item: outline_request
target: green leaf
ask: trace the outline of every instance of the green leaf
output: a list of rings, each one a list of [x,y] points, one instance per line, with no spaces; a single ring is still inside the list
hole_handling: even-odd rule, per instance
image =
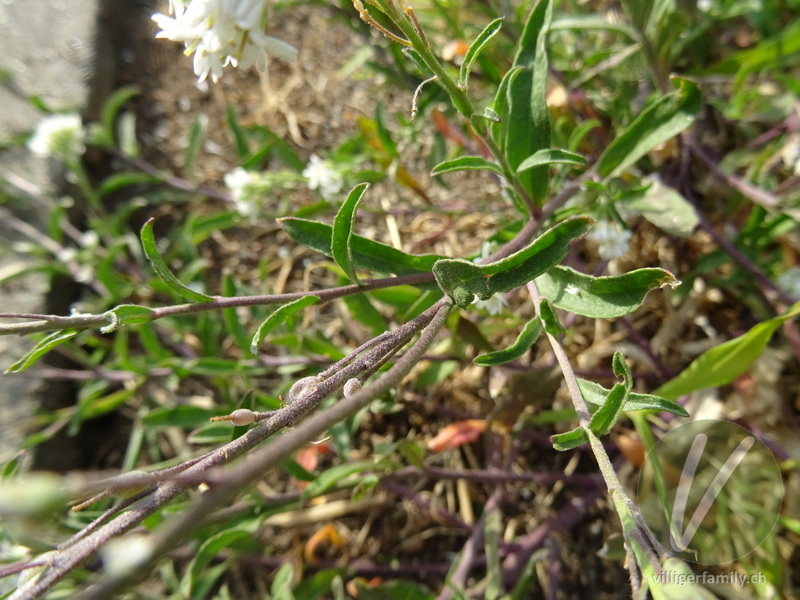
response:
[[[757,324],[746,333],[706,351],[692,362],[687,368],[674,378],[655,390],[654,394],[671,399],[705,388],[716,387],[727,384],[746,371],[755,360],[762,354],[774,332],[785,322],[800,316],[800,302],[794,305],[787,313]]]
[[[226,330],[236,340],[237,344],[243,351],[249,349],[250,340],[244,326],[243,326],[236,308],[227,308],[222,310],[222,314]],[[221,288],[222,294],[226,297],[230,297],[238,295],[235,282],[230,273],[224,273],[222,280]]]
[[[506,141],[508,136],[509,120],[508,108],[509,102],[509,88],[511,84],[522,71],[523,67],[516,67],[509,70],[502,79],[498,88],[492,107],[493,113],[498,116],[498,120],[491,124],[491,128],[492,136],[498,146],[502,148],[506,147]]]
[[[489,23],[470,46],[465,56],[460,68],[459,86],[466,91],[468,89],[469,77],[474,62],[489,40],[499,32],[502,26],[504,18],[500,17]]]
[[[377,468],[379,468],[379,464],[372,459],[368,460],[347,463],[332,467],[326,470],[322,473],[303,490],[302,499],[312,498],[328,492],[342,480],[352,475],[366,471],[372,471]]]
[[[403,48],[403,52],[415,65],[423,75],[427,78],[432,75],[430,68],[426,65],[424,61],[417,51],[411,48],[407,47]]]
[[[351,245],[352,231],[358,204],[369,187],[369,183],[361,183],[353,188],[340,208],[334,220],[332,231],[332,245],[331,249],[334,260],[353,282],[359,283],[352,255]]]
[[[381,273],[408,274],[412,273],[430,271],[436,261],[443,257],[432,255],[411,255],[392,247],[357,235],[352,235],[350,245],[353,261],[356,267],[367,269]],[[332,256],[331,242],[332,234],[332,227],[323,223],[292,217],[277,219],[280,224],[295,241],[312,249],[327,255]]]
[[[571,431],[551,436],[551,442],[555,450],[560,451],[565,451],[573,449],[588,442],[589,441],[588,434],[582,426],[579,426]]]
[[[596,15],[570,15],[559,17],[553,20],[550,27],[550,31],[563,30],[601,30],[610,31],[624,35],[631,41],[638,41],[638,36],[633,28],[626,24],[619,22],[613,22],[602,16]]]
[[[191,429],[208,423],[208,421],[214,414],[211,410],[197,406],[189,405],[175,405],[177,406],[167,408],[163,407],[152,409],[142,418],[142,423],[149,428],[162,427],[177,427],[185,429]]]
[[[521,162],[517,168],[517,173],[540,166],[552,164],[567,164],[584,166],[588,163],[581,155],[562,149],[543,149],[536,152]]]
[[[214,535],[204,541],[196,552],[181,583],[180,591],[183,598],[191,598],[197,582],[213,559],[224,549],[241,540],[252,539],[252,533],[239,528],[223,531]]]
[[[154,218],[151,218],[146,222],[141,231],[141,238],[145,254],[159,278],[163,281],[172,292],[190,300],[201,302],[211,301],[213,298],[204,294],[194,291],[183,284],[169,269],[163,259],[158,252],[153,231]]]
[[[615,375],[624,379],[624,384],[626,392],[630,393],[633,386],[633,381],[632,374],[625,358],[621,351],[616,350],[613,356],[612,363],[613,371]]]
[[[134,185],[155,184],[159,184],[164,181],[164,177],[140,172],[120,172],[109,176],[102,181],[98,186],[97,191],[98,197],[102,198],[113,192],[125,187]]]
[[[367,295],[363,294],[357,294],[349,295],[342,298],[349,312],[351,317],[364,325],[368,328],[373,336],[379,335],[388,329],[386,322],[381,313],[375,308]]]
[[[467,156],[443,162],[435,166],[431,172],[431,176],[435,176],[450,172],[465,170],[490,170],[502,176],[503,174],[502,168],[496,163],[477,156]]]
[[[548,60],[546,52],[546,39],[552,16],[552,0],[540,0],[533,9],[523,31],[513,66],[526,69],[508,83],[508,125],[505,149],[511,169],[516,170],[523,161],[538,151],[550,147],[550,124],[546,101],[548,70]],[[541,205],[546,197],[548,184],[548,170],[544,165],[517,174],[521,185],[537,204]]]
[[[190,180],[195,181],[195,168],[196,162],[206,131],[208,124],[208,118],[204,113],[200,113],[193,122],[190,131],[187,145],[184,155],[184,161],[185,165],[184,170]]]
[[[643,156],[657,146],[685,130],[694,120],[701,106],[701,93],[698,86],[689,80],[673,77],[672,81],[677,90],[657,100],[636,117],[632,123],[611,142],[596,163],[596,171],[602,177],[607,179],[619,175]]]
[[[246,132],[239,123],[233,104],[226,107],[226,120],[229,127],[234,138],[234,148],[240,161],[245,161],[250,155],[250,148]]]
[[[285,321],[291,316],[306,307],[310,306],[319,302],[320,298],[313,295],[308,295],[280,307],[270,315],[261,324],[253,337],[250,347],[251,354],[257,356],[266,336],[276,327]]]
[[[525,248],[497,262],[484,265],[478,265],[463,259],[440,259],[433,266],[433,272],[440,289],[454,299],[457,305],[464,308],[474,301],[475,296],[482,300],[487,300],[495,293],[507,292],[533,279],[560,262],[568,251],[571,241],[585,234],[593,221],[587,217],[576,217],[562,222],[548,230]]]
[[[627,394],[625,385],[617,383],[608,394],[602,407],[593,414],[588,427],[597,435],[605,435],[609,433],[618,420],[623,411]]]
[[[130,304],[123,304],[112,309],[107,313],[113,313],[119,321],[119,325],[125,325],[138,324],[150,322],[155,311],[147,307]]]
[[[134,97],[139,94],[139,90],[132,86],[125,86],[114,91],[105,102],[102,109],[101,121],[104,129],[109,140],[115,140],[115,125],[117,117],[120,111],[125,104]]]
[[[649,291],[666,285],[674,287],[680,283],[666,270],[655,268],[645,268],[632,271],[620,276],[595,277],[580,273],[569,267],[558,266],[549,270],[535,280],[541,296],[548,298],[553,305],[565,311],[593,318],[615,318],[631,313],[638,308]]]
[[[540,306],[540,318],[547,333],[554,336],[560,335],[566,333],[566,329],[562,326],[558,317],[550,303],[547,299],[542,299]]]
[[[674,401],[653,395],[647,394],[640,394],[632,392],[627,395],[623,410],[628,411],[651,410],[669,412],[678,416],[685,417],[689,416],[685,409]],[[599,406],[603,406],[610,391],[597,383],[581,379],[578,379],[579,388],[586,402]]]
[[[17,373],[25,370],[31,366],[42,356],[54,348],[62,344],[75,336],[78,332],[74,330],[58,331],[52,333],[36,344],[36,346],[8,368],[5,373]]]
[[[641,214],[644,218],[657,227],[670,234],[682,237],[690,237],[699,222],[697,212],[693,206],[675,189],[662,183],[655,176],[642,181],[651,183],[647,188],[637,193],[627,195],[622,198],[625,206]]]
[[[483,366],[495,366],[507,363],[520,357],[536,342],[542,331],[542,326],[541,322],[537,317],[528,322],[518,336],[515,342],[509,348],[485,354],[476,358],[473,363]]]

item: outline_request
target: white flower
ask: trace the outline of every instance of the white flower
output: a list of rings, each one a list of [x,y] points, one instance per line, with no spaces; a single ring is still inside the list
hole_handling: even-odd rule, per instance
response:
[[[627,252],[633,234],[628,229],[621,229],[616,223],[609,221],[599,221],[594,226],[588,237],[596,242],[599,246],[599,255],[605,260],[609,260],[620,257]]]
[[[507,300],[504,294],[496,294],[487,300],[481,300],[477,299],[472,303],[479,309],[484,309],[488,311],[490,315],[498,315],[502,313],[507,304]]]
[[[795,299],[800,299],[800,266],[793,266],[782,273],[777,279],[778,286]]]
[[[700,11],[705,12],[709,12],[713,6],[713,0],[697,0],[697,7]]]
[[[340,173],[331,167],[329,161],[324,161],[316,155],[312,155],[307,166],[301,174],[308,180],[308,187],[313,190],[318,190],[324,199],[329,199],[337,194],[344,187],[344,182]]]
[[[230,191],[237,211],[244,216],[251,217],[256,216],[258,207],[254,201],[253,192],[256,184],[259,180],[258,176],[254,173],[247,171],[239,166],[235,169],[224,176],[224,182]]]
[[[59,114],[50,116],[39,122],[32,137],[28,140],[27,145],[30,151],[37,156],[46,157],[55,157],[65,161],[76,160],[85,151],[84,132],[80,116],[76,114]]]
[[[213,82],[219,81],[224,67],[230,64],[247,68],[255,64],[260,70],[266,66],[266,54],[273,54],[290,62],[296,59],[297,51],[293,46],[265,34],[267,7],[265,0],[191,0],[188,4],[183,0],[170,0],[170,15],[156,14],[151,17],[162,30],[155,36],[185,43],[187,57],[194,52],[194,70],[199,82],[205,81],[210,72]]]

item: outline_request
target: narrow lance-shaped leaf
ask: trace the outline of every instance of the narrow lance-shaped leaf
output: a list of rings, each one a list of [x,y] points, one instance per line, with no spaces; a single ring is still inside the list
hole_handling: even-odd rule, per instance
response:
[[[623,410],[627,411],[652,410],[669,412],[678,416],[687,417],[688,415],[685,409],[676,402],[655,395],[645,394],[641,394],[632,392],[627,395]],[[599,384],[588,380],[578,379],[578,383],[580,391],[586,402],[598,406],[603,406],[610,391]]]
[[[145,254],[159,278],[166,284],[171,291],[183,297],[193,301],[202,302],[214,300],[209,296],[193,290],[186,286],[171,272],[158,252],[154,235],[153,230],[154,219],[152,218],[146,222],[141,231],[141,238]]]
[[[587,217],[577,217],[560,223],[547,231],[525,248],[502,260],[485,265],[477,265],[462,259],[441,259],[434,264],[433,272],[441,289],[455,300],[459,306],[466,307],[477,297],[482,300],[488,300],[493,294],[506,292],[526,283],[559,263],[566,254],[572,241],[586,233],[593,221]]]
[[[603,406],[592,415],[589,425],[589,427],[596,435],[605,435],[609,433],[618,420],[622,413],[627,393],[624,384],[615,384],[609,393]]]
[[[697,358],[677,376],[653,392],[662,397],[673,399],[696,390],[724,385],[732,381],[746,370],[762,354],[774,332],[785,322],[800,316],[800,301],[784,314],[756,325],[743,335],[728,341],[705,352]]]
[[[592,416],[588,427],[598,435],[605,435],[609,433],[619,419],[625,407],[627,398],[633,387],[633,382],[631,373],[623,354],[618,349],[614,355],[612,362],[614,374],[623,377],[623,383],[617,383],[607,395],[603,404]]]
[[[543,298],[539,305],[539,315],[545,331],[552,336],[560,335],[567,332],[561,323],[554,309],[546,298]]]
[[[571,431],[551,436],[551,442],[555,450],[560,451],[565,451],[573,449],[588,442],[589,440],[586,430],[581,425]]]
[[[319,302],[320,298],[313,295],[309,295],[282,306],[272,313],[259,327],[252,339],[250,350],[253,355],[258,355],[260,348],[268,334],[291,316],[304,308]]]
[[[508,93],[508,109],[509,125],[505,142],[505,150],[510,165],[514,170],[527,158],[539,150],[546,149],[550,147],[550,124],[546,101],[548,69],[548,60],[546,52],[546,39],[552,17],[552,0],[540,0],[533,9],[521,36],[518,52],[513,67],[525,67],[519,75],[509,82]],[[518,178],[523,187],[538,205],[546,198],[548,183],[548,168],[541,166],[519,173]]]
[[[359,283],[352,255],[351,244],[352,233],[357,207],[364,194],[369,187],[369,183],[361,183],[352,189],[335,217],[332,230],[332,242],[331,249],[334,260],[353,282]]]
[[[509,70],[502,79],[499,86],[492,107],[493,113],[498,116],[498,120],[492,123],[491,128],[492,136],[498,146],[504,149],[508,133],[510,118],[508,107],[509,103],[509,87],[514,80],[523,71],[522,67],[516,67]]]
[[[31,366],[42,356],[51,350],[67,341],[76,335],[78,331],[58,331],[52,333],[36,344],[36,346],[8,368],[5,373],[17,373],[25,370]]]
[[[636,117],[633,122],[612,141],[597,161],[596,170],[600,176],[606,178],[618,176],[626,169],[635,163],[649,151],[683,131],[693,122],[701,104],[701,93],[697,85],[689,80],[673,77],[673,84],[677,90],[657,100]]]
[[[555,164],[567,164],[581,166],[585,166],[588,162],[579,154],[561,149],[543,149],[536,152],[521,162],[517,168],[517,173],[540,166]]]
[[[478,36],[469,48],[465,56],[460,69],[459,85],[462,89],[467,90],[468,86],[469,77],[474,61],[491,38],[495,36],[501,29],[504,18],[500,17],[491,22]]]
[[[624,356],[621,351],[617,350],[614,354],[612,361],[613,372],[619,377],[623,377],[625,387],[627,392],[631,392],[633,385],[633,380],[631,371]]]
[[[595,277],[580,273],[568,267],[556,266],[535,279],[541,296],[548,298],[553,305],[565,311],[593,318],[615,318],[631,313],[639,307],[647,293],[665,285],[674,287],[680,284],[671,273],[662,269],[654,268],[645,268],[632,271],[620,276]]]
[[[465,170],[490,170],[502,176],[503,174],[502,168],[496,163],[477,156],[467,156],[443,162],[435,166],[431,171],[431,175],[435,176],[450,172]]]
[[[434,263],[443,257],[432,255],[411,255],[392,247],[354,234],[351,236],[350,245],[354,266],[382,273],[405,274],[430,271]],[[312,249],[332,257],[332,226],[323,223],[292,217],[278,219],[280,224],[295,241]]]
[[[542,326],[541,322],[537,317],[528,321],[518,336],[515,342],[509,348],[485,354],[476,358],[473,363],[483,366],[495,366],[507,363],[521,357],[536,342],[542,331]]]

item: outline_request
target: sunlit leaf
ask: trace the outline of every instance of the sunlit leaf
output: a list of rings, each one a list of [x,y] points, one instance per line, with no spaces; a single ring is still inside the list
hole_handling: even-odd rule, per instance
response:
[[[7,368],[6,373],[17,373],[25,370],[34,364],[40,358],[54,348],[62,344],[75,336],[78,332],[74,330],[58,331],[52,333],[36,344],[36,346],[27,353],[20,359]]]
[[[628,411],[648,410],[665,411],[683,417],[689,416],[685,409],[675,402],[655,395],[647,394],[641,394],[632,392],[627,395],[623,410]],[[586,402],[599,406],[603,406],[610,391],[599,384],[588,380],[578,379],[578,384],[582,394]]]
[[[555,450],[560,451],[565,451],[573,449],[588,442],[589,440],[588,435],[583,427],[579,426],[571,431],[551,436],[551,442]]]
[[[650,105],[611,142],[597,161],[595,169],[602,178],[616,177],[639,160],[643,156],[657,146],[685,130],[694,120],[702,102],[700,89],[696,84],[686,79],[672,77],[676,91],[662,97]]]
[[[500,17],[489,23],[473,42],[470,46],[465,56],[460,68],[459,85],[463,90],[468,90],[469,76],[474,62],[484,47],[500,30],[502,26],[504,18]]]
[[[464,170],[489,170],[503,176],[502,168],[496,163],[477,156],[467,156],[443,162],[435,166],[431,172],[432,177],[446,173]]]
[[[504,364],[512,361],[523,356],[536,341],[542,332],[542,324],[538,317],[529,321],[522,330],[513,344],[506,349],[492,352],[477,357],[473,362],[482,366],[494,366]]]
[[[505,151],[511,168],[516,170],[522,162],[536,152],[550,147],[550,129],[549,114],[546,103],[548,70],[548,60],[546,50],[546,40],[552,15],[552,0],[541,0],[533,8],[521,36],[513,66],[525,68],[508,83],[508,127],[505,142]],[[518,178],[526,192],[540,205],[547,194],[548,180],[548,170],[545,165],[518,173]]]
[[[535,167],[552,164],[566,164],[582,166],[586,166],[586,159],[576,153],[561,149],[543,149],[536,152],[521,162],[517,168],[517,172],[524,171]]]
[[[648,292],[663,286],[675,286],[680,283],[666,270],[655,268],[638,269],[619,276],[611,276],[595,277],[581,273],[569,267],[558,266],[551,269],[536,279],[536,284],[540,294],[550,300],[553,305],[566,311],[593,318],[613,318],[623,316],[636,310],[641,304]]]
[[[169,269],[163,259],[158,252],[154,235],[153,230],[154,219],[151,218],[146,222],[141,231],[141,239],[145,254],[150,262],[159,278],[164,282],[171,291],[176,294],[193,301],[202,302],[214,300],[214,298],[196,291],[183,284]]]
[[[353,188],[341,206],[334,220],[332,231],[332,240],[331,251],[335,262],[347,275],[352,282],[359,283],[355,268],[351,246],[352,233],[357,207],[364,194],[369,187],[368,183],[362,183]]]
[[[303,309],[319,302],[320,298],[313,295],[308,295],[280,307],[271,314],[261,324],[253,337],[250,347],[251,354],[258,355],[261,347],[267,335],[291,316]]]
[[[800,303],[796,303],[786,314],[759,323],[744,334],[708,350],[697,358],[677,376],[657,389],[653,393],[663,397],[673,399],[700,389],[716,387],[729,383],[746,371],[764,351],[774,332],[785,322],[800,316]]]
[[[586,233],[593,221],[587,217],[577,217],[562,222],[548,230],[525,248],[499,261],[484,265],[477,265],[463,259],[441,259],[434,264],[433,271],[440,288],[455,300],[457,305],[465,307],[474,301],[475,296],[482,300],[487,300],[496,293],[504,293],[523,285],[559,263],[564,258],[572,241]]]
[[[434,255],[411,255],[390,246],[356,235],[352,235],[350,243],[353,262],[357,267],[383,273],[405,274],[423,271],[430,271],[434,263],[442,257]],[[286,232],[299,243],[324,254],[331,256],[332,227],[323,223],[292,217],[277,219]]]

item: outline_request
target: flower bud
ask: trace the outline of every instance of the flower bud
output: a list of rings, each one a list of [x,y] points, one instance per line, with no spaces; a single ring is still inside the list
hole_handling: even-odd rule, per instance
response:
[[[288,395],[289,399],[287,403],[288,405],[298,400],[306,397],[317,390],[319,381],[320,381],[318,376],[311,376],[309,377],[302,378],[293,384],[289,391]]]
[[[343,393],[345,398],[349,398],[362,389],[362,383],[359,379],[355,378],[350,378],[345,384],[343,389]]]
[[[238,409],[231,413],[230,418],[234,425],[239,426],[248,425],[254,422],[257,415],[252,411],[248,409]]]

